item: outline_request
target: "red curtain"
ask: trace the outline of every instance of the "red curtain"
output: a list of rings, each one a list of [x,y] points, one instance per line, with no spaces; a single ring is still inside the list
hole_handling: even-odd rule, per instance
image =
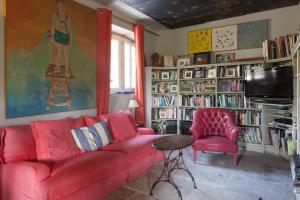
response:
[[[112,27],[112,11],[107,9],[102,8],[97,10],[97,84],[97,114],[99,115],[108,113],[109,107],[110,85],[110,65],[111,49]]]
[[[135,43],[136,55],[136,68],[137,66],[136,75],[136,84],[135,93],[136,99],[140,105],[140,107],[136,109],[136,123],[146,125],[145,109],[144,94],[144,43],[144,26],[140,24],[136,24],[134,28]]]

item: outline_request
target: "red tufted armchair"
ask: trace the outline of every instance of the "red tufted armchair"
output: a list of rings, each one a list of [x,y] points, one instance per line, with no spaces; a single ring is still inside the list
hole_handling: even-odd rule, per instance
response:
[[[206,108],[197,110],[194,116],[192,126],[190,130],[195,140],[194,144],[191,146],[193,147],[194,161],[198,160],[197,159],[197,151],[207,152],[205,151],[218,152],[231,153],[234,155],[233,162],[234,166],[236,167],[238,163],[238,148],[237,139],[240,129],[236,125],[233,118],[232,113],[225,109],[213,108]]]

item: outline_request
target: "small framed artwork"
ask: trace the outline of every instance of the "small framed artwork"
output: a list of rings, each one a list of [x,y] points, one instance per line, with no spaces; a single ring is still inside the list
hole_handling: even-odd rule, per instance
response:
[[[235,59],[235,53],[226,53],[222,54],[217,54],[216,57],[216,63],[226,63],[233,62]]]
[[[189,66],[191,64],[190,61],[191,60],[190,57],[180,57],[182,58],[177,58],[177,66],[180,67],[185,66]]]
[[[157,79],[157,76],[156,72],[152,72],[152,79],[155,80]]]
[[[197,78],[205,78],[206,76],[206,69],[207,68],[203,67],[202,68],[194,70],[194,77]]]
[[[235,77],[236,75],[235,71],[236,73],[236,68],[234,67],[228,67],[227,69],[226,67],[225,76],[228,77]]]
[[[215,68],[211,68],[213,69],[208,69],[208,73],[207,77],[210,78],[216,78],[217,74],[217,69]]]
[[[169,80],[170,77],[168,76],[170,75],[169,72],[162,72],[161,75],[161,79],[164,80]]]
[[[174,65],[174,63],[173,56],[165,55],[163,57],[164,62],[164,66],[167,67],[173,67]]]
[[[170,92],[175,93],[178,91],[178,85],[171,85]]]
[[[193,77],[193,71],[185,71],[184,74],[184,79],[192,79]]]
[[[195,53],[194,56],[194,64],[196,65],[209,64],[210,62],[210,53]]]
[[[162,110],[160,110],[159,113],[159,118],[162,119],[166,119],[167,117],[167,112]]]
[[[152,85],[152,93],[157,93],[158,91],[158,85],[156,84],[157,85]]]

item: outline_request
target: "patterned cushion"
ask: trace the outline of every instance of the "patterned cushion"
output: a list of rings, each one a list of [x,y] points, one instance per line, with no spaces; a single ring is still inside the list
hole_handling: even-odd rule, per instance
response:
[[[107,125],[107,121],[103,120],[91,126],[73,129],[71,131],[74,139],[76,143],[79,148],[86,151],[90,151],[97,150],[106,145],[112,143],[112,138]]]

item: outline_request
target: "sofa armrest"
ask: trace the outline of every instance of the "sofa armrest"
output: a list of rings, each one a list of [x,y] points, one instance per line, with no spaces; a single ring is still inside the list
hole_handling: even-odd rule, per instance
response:
[[[137,128],[138,133],[141,135],[154,135],[155,133],[155,131],[153,129],[149,128]]]
[[[0,197],[6,199],[12,195],[16,195],[15,198],[18,199],[30,198],[31,199],[37,199],[37,194],[36,192],[39,186],[39,184],[50,176],[51,172],[50,168],[46,164],[37,162],[18,161],[13,163],[5,164],[1,165],[1,193]]]
[[[240,132],[241,131],[240,128],[239,128],[234,124],[229,125],[226,129],[225,132],[226,137],[233,142],[236,142],[238,137],[238,135]]]
[[[190,129],[190,131],[194,139],[197,140],[201,138],[203,133],[202,128],[198,126],[192,126]]]

